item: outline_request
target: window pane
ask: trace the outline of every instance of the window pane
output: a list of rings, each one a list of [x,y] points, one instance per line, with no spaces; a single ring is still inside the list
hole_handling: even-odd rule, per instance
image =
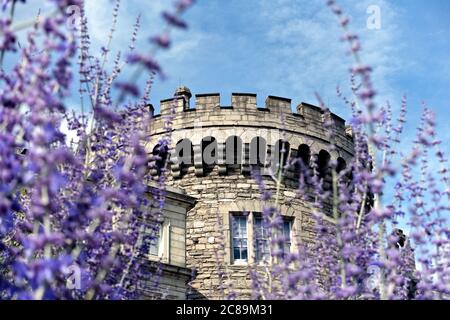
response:
[[[159,250],[161,234],[162,225],[160,225],[157,230],[153,230],[149,231],[151,232],[156,235],[155,236],[156,238],[151,240],[150,249],[149,248],[150,255],[159,256]]]
[[[284,221],[283,228],[283,232],[284,236],[289,237],[290,237],[291,226],[291,222],[289,221]]]
[[[237,249],[235,246],[233,253],[234,251],[234,257],[235,261],[237,259],[241,259],[240,255],[240,251],[238,247]]]
[[[291,250],[291,235],[292,221],[286,220],[285,220],[283,224],[283,231],[284,243],[282,249],[284,253],[289,253]]]
[[[265,259],[268,259],[269,255],[268,231],[266,227],[264,226],[263,219],[261,216],[255,216],[254,222],[255,228],[254,227],[255,233],[255,241],[256,259],[257,261],[261,261]]]
[[[257,239],[256,250],[256,260],[259,261],[263,260],[264,259],[268,259],[269,256],[268,243],[266,240],[263,240]]]
[[[241,255],[241,259],[243,260],[247,260],[247,249],[243,249],[245,250],[242,250]]]
[[[246,231],[247,233],[246,226],[246,218],[244,217],[239,217],[239,235],[243,237],[246,236]]]
[[[233,260],[247,260],[247,216],[232,216],[232,232],[233,242],[232,247],[233,245]]]
[[[257,261],[267,260],[270,256],[270,252],[269,248],[270,242],[269,240],[270,232],[269,228],[265,225],[262,216],[255,216],[254,221],[255,243],[255,256]],[[282,242],[279,248],[282,252],[286,253],[290,252],[291,246],[291,232],[292,222],[289,220],[284,220],[281,226],[280,225],[281,230],[275,234],[272,235],[277,238],[282,237]]]

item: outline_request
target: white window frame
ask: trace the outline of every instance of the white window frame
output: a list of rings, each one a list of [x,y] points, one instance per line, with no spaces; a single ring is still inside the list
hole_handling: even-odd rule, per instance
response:
[[[270,240],[265,233],[266,233],[266,229],[263,227],[264,219],[261,214],[259,214],[253,213],[253,227],[254,235],[253,239],[255,242],[253,245],[255,251],[254,254],[254,259],[256,263],[262,263],[266,261],[268,262],[270,258],[269,241],[271,241]],[[262,256],[259,260],[258,255],[260,251],[260,249],[257,242],[259,240],[258,237],[258,230],[260,229],[261,230],[265,239],[268,252],[267,251],[268,256],[266,257]],[[261,222],[260,228],[259,228],[258,227],[257,220]]]
[[[264,219],[261,213],[254,212],[252,213],[253,219],[252,218],[253,224],[253,243],[252,243],[254,250],[254,262],[261,264],[268,262],[273,258],[270,255],[270,238],[266,235],[264,236],[267,242],[266,243],[268,252],[265,254],[270,256],[261,258],[258,257],[260,250],[257,243],[258,239],[258,234],[257,220],[259,220],[261,224],[261,229],[264,230]],[[293,227],[293,218],[285,217],[287,216],[282,216],[283,222],[281,231],[284,236],[285,224],[288,223],[288,231],[289,229],[288,241],[285,241],[284,245],[289,244],[289,249],[288,253],[292,253],[293,241],[292,235]],[[283,250],[284,252],[284,246]]]
[[[249,228],[248,224],[249,220],[249,216],[243,213],[231,213],[230,215],[231,247],[231,258],[233,264],[240,265],[244,265],[248,264],[249,260]],[[236,259],[234,255],[235,243],[235,238],[238,239],[245,240],[246,244],[246,259],[241,259],[243,258]],[[235,226],[234,219],[236,218],[241,218],[245,219],[245,236],[241,237],[235,237]],[[240,254],[242,257],[242,248],[240,248]]]
[[[291,218],[283,217],[283,225],[282,232],[284,236],[284,230],[285,223],[288,223],[289,233],[288,237],[289,239],[289,249],[288,253],[292,253],[293,241],[292,233],[293,229],[293,219]],[[288,243],[284,243],[285,246]],[[283,250],[284,252],[284,247]]]
[[[170,263],[170,228],[171,230],[170,220],[164,220],[164,222],[160,225],[159,229],[159,233],[157,241],[158,252],[157,255],[154,254],[149,251],[149,256],[150,260],[156,261],[161,261],[166,263]]]

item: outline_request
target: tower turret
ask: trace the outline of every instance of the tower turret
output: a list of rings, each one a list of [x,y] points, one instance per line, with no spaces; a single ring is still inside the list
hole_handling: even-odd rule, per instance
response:
[[[183,97],[184,101],[183,108],[184,110],[189,109],[190,105],[190,99],[192,96],[191,92],[189,88],[185,86],[181,86],[176,89],[174,96],[179,97]]]

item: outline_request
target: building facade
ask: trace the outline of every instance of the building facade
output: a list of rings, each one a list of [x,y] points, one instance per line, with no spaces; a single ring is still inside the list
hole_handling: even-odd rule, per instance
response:
[[[344,166],[352,159],[354,147],[350,128],[345,125],[345,121],[336,115],[324,113],[320,108],[306,103],[297,104],[296,112],[292,112],[290,99],[272,96],[268,96],[263,107],[258,107],[256,94],[232,93],[231,106],[221,106],[219,94],[197,94],[194,100],[188,87],[179,87],[173,98],[161,101],[159,115],[154,115],[147,150],[156,159],[150,174],[157,176],[160,172],[157,167],[164,163],[168,171],[167,177],[168,195],[159,247],[154,249],[152,254],[168,271],[162,278],[167,294],[159,296],[171,298],[204,299],[221,298],[223,293],[221,286],[222,269],[226,268],[234,291],[238,293],[238,298],[249,298],[251,291],[251,281],[247,266],[257,264],[264,254],[257,243],[263,233],[261,219],[263,207],[258,183],[251,176],[256,171],[261,175],[269,191],[274,191],[277,187],[273,180],[265,178],[293,158],[301,159],[307,167],[315,160],[319,169],[326,172],[329,161],[333,160]],[[298,174],[294,168],[285,169],[279,195],[279,205],[283,220],[283,232],[286,236],[285,250],[294,251],[300,241],[312,241],[314,235],[312,216],[312,201],[303,200],[298,195]],[[331,149],[325,125],[331,119],[334,123],[333,128],[336,148]],[[170,135],[170,145],[161,149],[161,142]],[[144,297],[153,297],[148,292]]]

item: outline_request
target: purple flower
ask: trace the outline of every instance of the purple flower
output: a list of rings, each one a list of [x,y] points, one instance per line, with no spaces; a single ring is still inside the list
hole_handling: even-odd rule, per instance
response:
[[[129,94],[135,97],[138,97],[140,94],[139,89],[136,85],[124,82],[119,82],[114,84],[114,86],[121,91],[127,94]]]
[[[145,56],[138,54],[130,54],[128,57],[128,62],[132,64],[140,64],[150,71],[158,73],[162,76],[164,75],[160,66],[153,58]]]
[[[169,48],[171,43],[170,38],[166,35],[158,35],[160,36],[156,36],[152,38],[151,37],[151,42],[155,43],[158,46],[165,49]]]
[[[16,51],[16,43],[17,39],[16,35],[12,32],[10,28],[11,24],[11,21],[9,20],[0,19],[0,29],[2,30],[0,34],[0,50],[5,51]]]
[[[189,8],[190,7],[195,4],[195,0],[178,0],[175,4],[175,6],[178,12],[182,12]]]
[[[185,29],[187,28],[187,23],[180,19],[175,15],[171,14],[167,12],[163,12],[162,17],[163,15],[164,20],[170,25],[176,27],[176,28]]]

